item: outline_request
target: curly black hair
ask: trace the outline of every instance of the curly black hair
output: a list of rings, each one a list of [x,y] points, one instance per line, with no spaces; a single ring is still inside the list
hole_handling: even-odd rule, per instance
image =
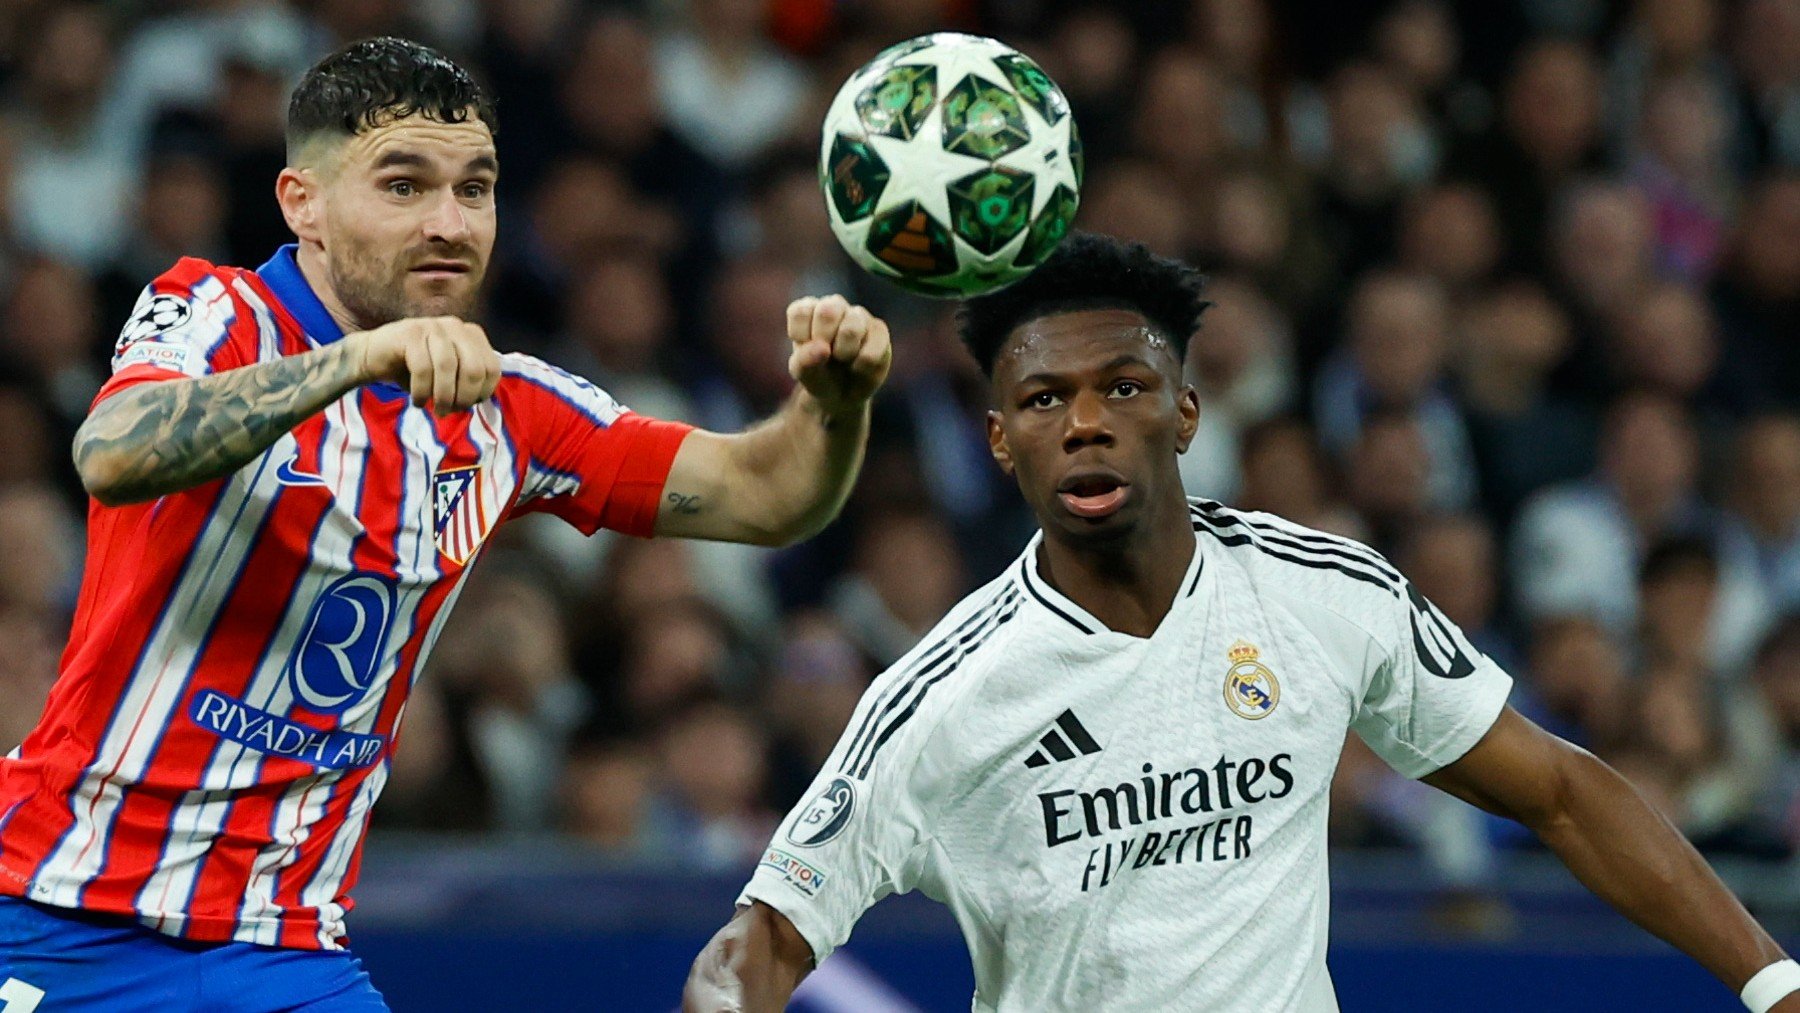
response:
[[[294,159],[298,148],[319,134],[334,134],[346,137],[415,113],[443,123],[461,123],[473,117],[498,130],[493,101],[467,71],[436,50],[414,42],[392,37],[377,37],[352,43],[329,55],[307,71],[290,98],[286,135],[289,158]]]
[[[1178,261],[1156,255],[1143,245],[1099,234],[1072,232],[1052,256],[1025,278],[995,292],[964,301],[956,316],[961,338],[987,377],[991,378],[996,357],[1010,334],[1021,324],[1051,314],[1098,308],[1126,308],[1142,314],[1159,336],[1170,342],[1179,360],[1185,356],[1188,343],[1209,303],[1201,297],[1205,279],[1200,272]]]

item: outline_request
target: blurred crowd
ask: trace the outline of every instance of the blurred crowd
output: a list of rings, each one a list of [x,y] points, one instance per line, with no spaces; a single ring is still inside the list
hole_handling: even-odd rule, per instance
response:
[[[860,276],[834,244],[816,182],[817,125],[839,82],[886,44],[946,26],[997,35],[1040,60],[1071,98],[1091,167],[1077,225],[1136,239],[1207,268],[1214,302],[1189,356],[1204,406],[1201,435],[1182,465],[1191,492],[1370,541],[1519,680],[1512,702],[1536,721],[1608,758],[1705,849],[1782,859],[1800,846],[1800,0],[1525,0],[1322,5],[1271,0],[1115,3],[1038,0],[370,0],[12,1],[0,12],[0,749],[23,737],[54,674],[80,572],[84,509],[67,450],[138,290],[182,254],[254,267],[287,238],[272,197],[288,87],[312,60],[351,38],[398,33],[437,45],[469,65],[499,98],[501,231],[484,318],[499,347],[531,352],[591,378],[640,412],[733,430],[771,411],[787,394],[782,308],[792,296],[843,290],[890,318],[898,351],[863,477],[843,518],[813,542],[783,551],[580,535],[540,517],[502,529],[459,605],[411,705],[379,826],[568,835],[625,859],[736,868],[753,856],[829,750],[867,682],[1020,549],[1032,526],[1014,489],[990,462],[979,421],[987,396],[943,306]],[[1400,779],[1352,739],[1339,772],[1332,833],[1339,844],[1417,848],[1455,874],[1479,879],[1522,835]]]

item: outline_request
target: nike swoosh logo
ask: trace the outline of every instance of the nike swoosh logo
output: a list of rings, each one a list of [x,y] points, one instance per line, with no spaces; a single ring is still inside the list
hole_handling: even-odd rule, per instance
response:
[[[325,480],[318,474],[301,472],[295,469],[296,456],[285,459],[277,468],[276,477],[279,483],[290,486],[307,486],[311,485],[322,486],[326,485]]]

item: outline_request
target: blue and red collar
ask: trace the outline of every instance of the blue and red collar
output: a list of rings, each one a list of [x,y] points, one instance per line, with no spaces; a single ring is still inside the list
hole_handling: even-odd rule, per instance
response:
[[[269,287],[281,303],[301,326],[307,337],[320,346],[327,345],[342,338],[344,333],[307,281],[296,260],[297,244],[288,244],[279,248],[256,272]]]

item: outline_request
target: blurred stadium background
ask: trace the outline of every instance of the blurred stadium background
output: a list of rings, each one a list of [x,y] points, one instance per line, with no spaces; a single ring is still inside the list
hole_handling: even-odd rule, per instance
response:
[[[590,377],[642,412],[732,429],[785,395],[782,307],[794,295],[845,290],[890,317],[899,350],[863,479],[843,519],[815,541],[787,551],[582,538],[552,522],[513,526],[490,551],[418,690],[373,835],[351,935],[397,1009],[672,1009],[687,961],[721,920],[766,837],[830,747],[866,682],[1023,544],[1030,518],[985,453],[982,386],[940,306],[857,275],[830,236],[816,181],[816,133],[826,101],[847,74],[887,43],[945,26],[997,35],[1038,59],[1071,97],[1090,157],[1079,227],[1135,238],[1208,268],[1215,302],[1190,358],[1207,414],[1185,468],[1191,491],[1372,541],[1517,678],[1516,707],[1615,763],[1702,847],[1772,930],[1800,939],[1800,152],[1800,0],[1540,0],[1370,3],[982,0],[664,0],[632,6],[565,0],[7,0],[0,21],[0,750],[24,737],[54,676],[80,571],[85,504],[67,451],[138,289],[181,254],[254,267],[287,237],[272,198],[288,87],[308,63],[345,40],[398,33],[440,46],[473,68],[499,97],[502,226],[485,321],[500,347],[530,351]],[[1521,833],[1393,775],[1351,740],[1334,798],[1335,968],[1346,1011],[1737,1009],[1705,976],[1589,900]],[[969,966],[948,917],[912,897],[881,906],[811,988],[810,1009],[966,1009]]]

